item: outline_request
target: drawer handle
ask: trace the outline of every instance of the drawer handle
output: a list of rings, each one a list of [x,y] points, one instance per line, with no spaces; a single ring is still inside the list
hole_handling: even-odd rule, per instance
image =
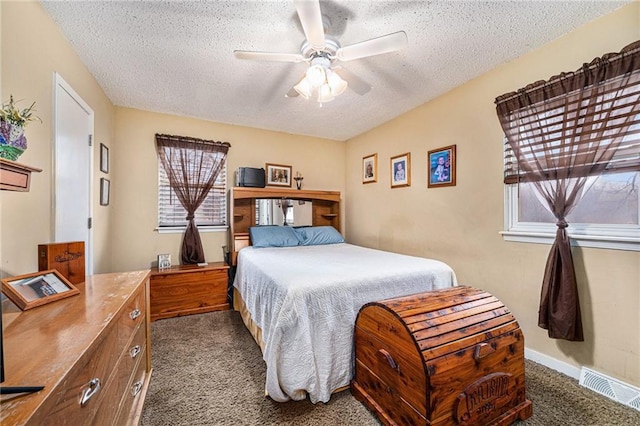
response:
[[[378,352],[383,359],[387,361],[387,362],[391,368],[398,371],[399,373],[399,367],[389,352],[384,349],[379,349]]]
[[[140,345],[135,345],[135,346],[131,348],[129,352],[131,357],[131,358],[135,358],[141,351],[141,349]]]
[[[486,343],[481,343],[476,346],[476,347],[474,351],[474,358],[477,362],[478,361],[482,358],[483,358],[492,353],[496,351],[493,347]]]
[[[137,308],[136,308],[129,314],[131,319],[134,320],[140,316],[141,315],[141,311]]]
[[[132,386],[131,391],[133,397],[134,397],[141,391],[143,386],[142,381],[138,381]]]
[[[101,388],[100,379],[98,378],[94,378],[89,382],[89,386],[83,390],[80,404],[83,408],[88,402]]]

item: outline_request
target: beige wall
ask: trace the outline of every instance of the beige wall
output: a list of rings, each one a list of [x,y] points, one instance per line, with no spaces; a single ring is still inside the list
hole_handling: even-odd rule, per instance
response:
[[[218,123],[124,108],[117,108],[116,117],[117,154],[111,158],[115,178],[112,183],[113,195],[113,269],[120,271],[149,267],[159,253],[171,253],[173,262],[178,263],[182,234],[160,234],[154,229],[157,225],[157,185],[158,161],[156,156],[154,134],[161,133],[230,142],[231,146],[228,156],[229,186],[233,185],[234,173],[239,166],[264,167],[266,162],[293,166],[294,175],[299,170],[304,177],[304,189],[336,190],[344,192],[345,174],[345,142],[340,142]],[[223,259],[222,247],[228,243],[226,232],[200,233],[207,261],[219,261]]]
[[[549,246],[504,242],[498,233],[503,227],[502,140],[493,102],[496,96],[563,71],[577,68],[581,63],[640,38],[640,4],[635,3],[477,79],[370,132],[345,143],[227,125],[112,106],[105,94],[37,2],[0,2],[1,90],[3,101],[10,93],[21,99],[35,100],[43,124],[33,123],[26,129],[30,147],[20,161],[44,170],[34,176],[29,194],[0,191],[0,273],[4,276],[37,270],[36,245],[52,240],[53,71],[57,71],[95,111],[95,159],[99,158],[99,142],[110,147],[112,191],[111,206],[101,207],[98,202],[99,166],[95,161],[94,202],[95,272],[148,268],[158,253],[169,252],[177,259],[181,234],[157,234],[157,163],[152,136],[158,132],[229,141],[232,145],[229,157],[229,175],[239,166],[263,167],[265,162],[288,164],[304,175],[306,189],[342,190],[346,208],[345,228],[349,242],[400,252],[441,259],[454,267],[461,283],[485,288],[505,302],[515,313],[525,333],[528,347],[576,366],[585,365],[640,386],[640,253],[592,249],[574,249],[587,342],[575,343],[551,340],[536,326],[541,277]],[[434,189],[426,189],[426,151],[455,143],[458,149],[458,186]],[[412,152],[412,187],[389,189],[389,157],[406,152]],[[379,178],[376,184],[361,185],[361,157],[376,152],[379,156]],[[220,260],[227,233],[202,234],[208,261]]]
[[[30,193],[0,192],[1,260],[0,273],[4,276],[37,271],[37,244],[52,242],[53,198],[53,86],[54,72],[58,72],[95,112],[94,139],[98,143],[94,145],[94,157],[99,159],[99,142],[109,146],[113,144],[114,109],[111,103],[93,77],[79,59],[52,21],[37,2],[1,2],[2,64],[1,85],[2,101],[7,100],[12,93],[16,99],[24,99],[18,106],[27,107],[32,101],[36,102],[36,113],[42,120],[42,124],[33,121],[25,128],[29,148],[17,161],[44,170],[33,175]],[[110,269],[110,251],[108,233],[110,207],[99,207],[98,190],[100,174],[98,160],[95,164],[93,208],[94,216],[94,258],[95,272],[104,272]]]
[[[455,269],[460,283],[485,289],[501,299],[515,314],[525,334],[527,347],[575,366],[585,365],[636,385],[640,385],[640,252],[593,249],[574,249],[586,336],[583,344],[548,339],[546,331],[536,327],[542,275],[550,245],[504,242],[499,233],[503,228],[502,133],[496,116],[494,102],[495,97],[541,79],[546,79],[562,71],[573,70],[597,56],[618,50],[640,37],[640,3],[635,3],[584,27],[546,46],[498,68],[347,143],[347,197],[346,218],[347,240],[352,243],[444,260]],[[458,156],[456,187],[427,188],[426,151],[456,143]],[[389,158],[405,152],[412,153],[412,184],[410,188],[389,189]],[[379,183],[363,185],[361,181],[362,157],[377,152],[379,157]]]

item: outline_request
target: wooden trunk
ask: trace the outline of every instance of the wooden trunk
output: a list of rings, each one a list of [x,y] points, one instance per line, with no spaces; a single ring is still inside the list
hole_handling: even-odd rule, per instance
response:
[[[452,288],[370,303],[363,306],[358,315],[354,334],[356,363],[351,389],[354,396],[375,413],[384,425],[507,425],[518,419],[526,419],[532,415],[532,404],[525,396],[524,337],[515,318],[499,300],[487,292],[469,287]]]
[[[39,271],[43,271],[53,269],[57,270],[74,285],[85,281],[85,250],[84,241],[77,241],[75,242],[70,242],[43,244],[38,245],[38,265]]]
[[[161,270],[152,267],[150,285],[150,298],[151,320],[154,321],[160,319],[229,309],[228,291],[228,265],[223,262],[210,262],[206,266],[190,265],[177,265],[165,270]]]

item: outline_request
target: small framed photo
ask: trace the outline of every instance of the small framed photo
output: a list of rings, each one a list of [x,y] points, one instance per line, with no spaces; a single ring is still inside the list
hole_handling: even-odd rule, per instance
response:
[[[109,179],[101,178],[100,183],[100,205],[105,206],[109,205],[110,193],[110,183]]]
[[[428,151],[428,160],[427,158],[429,172],[428,177],[428,187],[456,186],[456,145],[452,145],[434,150]]]
[[[363,184],[377,182],[377,153],[371,155],[363,157],[363,165],[362,163],[363,176],[362,180]]]
[[[17,276],[2,279],[2,292],[23,311],[71,296],[79,294],[79,290],[64,277],[61,273],[54,269]]]
[[[410,153],[406,153],[390,158],[391,174],[391,187],[393,188],[410,186],[411,182],[411,157]]]
[[[271,164],[267,163],[265,168],[266,172],[266,185],[272,186],[291,187],[292,185],[292,181],[291,177],[292,171],[292,167],[285,165]]]
[[[105,173],[109,173],[109,151],[108,147],[101,143],[100,146],[100,170]]]
[[[171,255],[169,254],[159,254],[158,257],[158,269],[161,270],[166,270],[171,268]]]

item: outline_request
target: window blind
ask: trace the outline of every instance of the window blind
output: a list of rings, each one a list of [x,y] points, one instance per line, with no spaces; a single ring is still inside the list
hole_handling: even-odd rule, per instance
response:
[[[501,96],[496,100],[498,113],[506,136],[504,142],[504,182],[508,184],[523,180],[556,179],[565,176],[582,176],[640,170],[640,71],[637,58],[640,51],[640,41],[625,48],[620,54],[612,54],[595,60],[574,73],[564,73],[545,82],[535,83],[519,91]],[[596,64],[599,71],[593,71]]]
[[[200,207],[196,210],[195,219],[198,226],[227,226],[227,209],[226,190],[227,168],[226,163],[218,176],[213,187]],[[188,221],[186,220],[187,212],[178,199],[174,191],[170,188],[168,176],[159,162],[158,210],[159,214],[158,221],[159,227],[183,227],[187,225]]]

